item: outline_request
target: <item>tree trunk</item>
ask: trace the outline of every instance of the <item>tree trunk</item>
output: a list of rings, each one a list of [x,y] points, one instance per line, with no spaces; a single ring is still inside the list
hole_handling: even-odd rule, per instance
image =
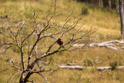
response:
[[[109,8],[111,8],[111,0],[109,0],[108,4],[109,2]]]
[[[119,7],[120,15],[121,27],[121,35],[124,36],[123,31],[124,33],[124,14],[123,5],[123,1],[121,0],[119,0]]]
[[[29,78],[33,73],[29,72],[28,72],[26,76],[23,78],[23,74],[25,73],[22,73],[22,76],[20,78],[19,83],[27,83]]]
[[[24,81],[22,77],[20,77],[19,83],[24,83]]]

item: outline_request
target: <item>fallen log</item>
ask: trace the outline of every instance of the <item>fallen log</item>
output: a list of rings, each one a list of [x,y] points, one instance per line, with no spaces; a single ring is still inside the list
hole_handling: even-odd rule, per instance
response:
[[[61,65],[60,68],[67,69],[76,69],[80,70],[85,69],[81,66],[73,66]]]
[[[106,66],[96,67],[86,67],[75,65],[60,65],[59,67],[63,69],[75,69],[79,70],[88,69],[94,69],[95,68],[99,71],[107,70],[111,70],[114,69],[110,66]],[[124,66],[117,66],[116,69],[124,69]]]
[[[91,47],[95,47],[96,46],[100,47],[104,47],[115,50],[120,50],[122,48],[124,48],[124,47],[119,47],[114,44],[115,43],[124,44],[124,41],[123,40],[119,41],[121,40],[110,40],[112,41],[107,41],[99,43],[93,42],[95,43],[91,43],[87,46]],[[82,47],[86,45],[84,44],[75,44],[72,46],[77,47]]]

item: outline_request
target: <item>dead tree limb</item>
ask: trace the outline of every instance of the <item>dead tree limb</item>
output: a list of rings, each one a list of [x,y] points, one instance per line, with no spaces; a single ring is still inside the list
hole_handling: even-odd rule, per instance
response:
[[[112,67],[111,66],[107,66],[95,67],[86,67],[75,65],[60,65],[59,67],[63,69],[75,69],[79,70],[88,69],[92,69],[96,68],[98,71],[111,70],[112,70]],[[124,66],[117,66],[117,69],[124,69]]]

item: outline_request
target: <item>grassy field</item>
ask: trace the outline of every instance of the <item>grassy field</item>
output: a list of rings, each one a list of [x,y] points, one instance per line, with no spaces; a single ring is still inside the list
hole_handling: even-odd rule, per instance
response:
[[[97,47],[91,48],[86,47],[79,50],[77,50],[73,52],[68,52],[58,53],[53,56],[53,61],[51,65],[50,66],[53,70],[49,72],[45,73],[43,73],[48,79],[49,83],[124,83],[124,70],[117,70],[97,71],[95,68],[93,69],[76,70],[62,69],[59,68],[58,65],[69,63],[77,63],[78,65],[87,66],[97,67],[98,66],[109,66],[113,63],[117,63],[117,65],[124,65],[124,54],[123,50],[118,51],[110,50],[112,49],[101,48]],[[70,21],[68,25],[72,24],[74,22],[75,18],[82,18],[82,19],[78,25],[83,25],[82,29],[82,32],[93,27],[93,29],[99,29],[95,33],[91,35],[91,37],[92,41],[97,40],[103,41],[110,40],[122,39],[120,33],[120,22],[119,15],[115,10],[106,8],[102,8],[88,4],[84,3],[80,3],[74,2],[75,1],[70,2],[67,0],[57,0],[56,12],[56,16],[52,21],[59,22],[57,23],[61,25],[65,22],[65,18],[72,12],[73,12],[73,17],[75,17],[74,20]],[[35,2],[28,2],[23,1],[13,2],[9,1],[5,2],[0,2],[0,16],[8,15],[10,19],[15,22],[23,19],[29,21],[33,20],[32,19],[32,8],[34,8],[36,13],[38,16],[37,21],[43,21],[44,17],[49,13],[53,11],[54,7],[54,1],[52,0],[41,0],[43,1]],[[6,59],[13,57],[14,61],[20,61],[20,57],[18,53],[12,53],[14,52],[10,49],[8,54],[0,54],[0,70],[4,70],[5,68],[5,71],[0,72],[0,83],[5,83],[9,80],[9,83],[18,83],[20,72],[19,72],[11,66],[11,63],[6,61]],[[34,75],[30,78],[35,80],[35,83],[45,83],[44,79],[36,75]],[[13,79],[10,80],[8,79],[13,76]],[[16,75],[14,73],[18,72]],[[3,24],[1,23],[0,23],[1,26]],[[30,25],[33,26],[33,24]],[[46,42],[48,42],[47,39]]]

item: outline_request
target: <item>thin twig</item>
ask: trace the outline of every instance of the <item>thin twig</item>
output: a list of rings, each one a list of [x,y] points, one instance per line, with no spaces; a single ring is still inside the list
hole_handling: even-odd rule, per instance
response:
[[[47,83],[49,83],[46,77],[40,73],[37,73],[42,77],[43,77],[46,82]]]

